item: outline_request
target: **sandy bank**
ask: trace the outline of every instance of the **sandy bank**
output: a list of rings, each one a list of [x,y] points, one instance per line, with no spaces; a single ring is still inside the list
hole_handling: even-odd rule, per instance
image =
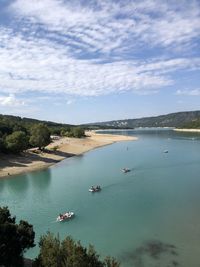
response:
[[[196,132],[200,133],[200,129],[173,129],[174,131],[185,132]]]
[[[44,152],[37,154],[30,150],[24,153],[20,156],[16,156],[0,155],[0,177],[7,177],[13,175],[29,172],[41,169],[46,168],[66,158],[84,153],[95,148],[111,144],[115,142],[136,140],[137,138],[128,136],[118,135],[104,134],[100,134],[93,132],[87,132],[87,137],[79,139],[75,138],[69,138],[65,137],[55,141],[47,147],[48,153]],[[54,147],[58,147],[56,151],[52,151]]]

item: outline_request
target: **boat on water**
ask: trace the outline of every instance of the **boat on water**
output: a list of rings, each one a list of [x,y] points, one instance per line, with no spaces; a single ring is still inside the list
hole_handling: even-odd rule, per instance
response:
[[[63,214],[59,214],[59,215],[56,220],[60,222],[71,219],[73,216],[74,218],[75,213],[74,215],[74,212],[69,212],[71,211],[67,212]]]
[[[127,168],[123,168],[122,171],[122,172],[126,173],[131,171],[131,170]]]
[[[168,153],[168,150],[164,150],[163,153]]]
[[[101,191],[101,187],[99,186],[95,186],[97,187],[92,186],[89,190],[89,192],[97,192]]]

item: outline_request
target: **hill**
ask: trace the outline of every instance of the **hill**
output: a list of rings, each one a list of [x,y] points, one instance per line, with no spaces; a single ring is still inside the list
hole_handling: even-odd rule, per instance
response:
[[[71,127],[73,127],[73,125],[59,123],[55,123],[55,122],[39,120],[30,118],[24,118],[17,116],[8,115],[4,115],[0,114],[0,131],[3,132],[6,127],[7,129],[6,133],[7,132],[11,132],[11,129],[14,128],[19,128],[21,131],[21,128],[30,129],[33,125],[41,123],[45,124],[49,129],[52,135],[53,134],[58,134],[62,128],[67,129]]]
[[[123,128],[121,129],[127,128],[148,127],[166,127],[187,128],[200,128],[200,111],[185,111],[187,112],[182,112],[172,113],[165,115],[156,116],[152,117],[147,117],[135,119],[115,120],[114,121],[100,122],[87,124],[83,125],[86,126],[90,128]]]
[[[41,150],[51,142],[51,135],[59,135],[63,136],[80,138],[85,136],[85,131],[82,127],[74,126],[67,124],[58,123],[27,118],[23,118],[15,116],[4,115],[0,115],[0,153],[11,153],[20,154],[21,152],[33,147],[37,147]]]
[[[80,126],[90,129],[97,129],[102,128],[106,129],[110,128],[119,129],[130,129],[140,127],[165,127],[188,128],[200,128],[200,111],[188,111],[184,112],[171,113],[166,115],[155,116],[133,119],[116,120],[103,122],[90,123],[86,124]],[[0,131],[3,132],[3,128],[13,128],[13,126],[21,128],[22,127],[29,129],[35,124],[42,123],[46,125],[50,130],[51,134],[56,134],[60,133],[61,129],[68,129],[71,127],[75,127],[76,125],[58,123],[49,121],[46,121],[28,118],[22,118],[18,116],[4,115],[0,115]]]

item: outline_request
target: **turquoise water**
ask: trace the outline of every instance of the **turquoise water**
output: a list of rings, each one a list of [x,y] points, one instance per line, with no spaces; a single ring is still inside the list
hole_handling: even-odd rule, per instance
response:
[[[87,246],[90,242],[102,256],[111,255],[116,257],[122,262],[122,266],[153,267],[158,266],[167,267],[171,266],[194,267],[200,266],[200,162],[200,136],[193,134],[188,135],[165,130],[138,130],[123,132],[122,134],[138,136],[139,140],[117,143],[91,151],[81,156],[68,159],[46,170],[0,180],[0,205],[9,207],[11,213],[19,219],[23,218],[33,225],[36,233],[36,240],[48,230],[59,234],[61,238],[69,234]],[[54,222],[59,213],[69,210],[74,211],[76,215],[73,220],[62,223]],[[89,186],[99,184],[103,187],[100,193],[92,194],[88,192]],[[34,258],[38,252],[37,247],[27,252],[27,256]],[[130,168],[132,172],[124,174],[120,171],[124,167]],[[170,153],[162,153],[167,149]]]

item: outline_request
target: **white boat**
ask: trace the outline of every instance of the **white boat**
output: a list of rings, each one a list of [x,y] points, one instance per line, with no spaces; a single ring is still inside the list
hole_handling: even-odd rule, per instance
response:
[[[95,186],[97,187],[92,186],[89,190],[89,192],[97,192],[101,191],[101,187],[99,186]]]
[[[122,172],[126,173],[131,171],[131,170],[127,168],[123,168],[122,171]]]
[[[69,212],[71,211],[64,213],[65,214],[60,214],[57,218],[56,220],[62,222],[62,221],[70,219],[75,215],[74,212]]]

